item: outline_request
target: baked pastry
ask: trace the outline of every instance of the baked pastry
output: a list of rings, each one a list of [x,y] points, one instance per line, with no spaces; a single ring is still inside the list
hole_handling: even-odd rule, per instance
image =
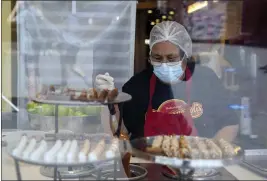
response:
[[[118,89],[116,88],[114,89],[110,91],[109,90],[108,97],[108,101],[110,102],[115,100],[115,99],[118,95]]]
[[[96,101],[98,98],[98,93],[96,89],[94,88],[90,89],[89,88],[88,95],[87,99],[90,101]]]
[[[106,90],[102,90],[99,95],[98,97],[98,101],[103,102],[106,100],[108,95],[109,91],[105,89]]]
[[[83,90],[80,95],[78,99],[81,101],[87,101],[87,91],[85,90]]]

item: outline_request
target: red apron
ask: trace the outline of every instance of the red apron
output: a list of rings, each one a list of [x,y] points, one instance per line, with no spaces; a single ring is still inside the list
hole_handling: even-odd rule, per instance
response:
[[[153,111],[152,106],[152,99],[154,94],[156,83],[156,76],[153,74],[150,79],[149,102],[149,104],[145,118],[144,133],[145,137],[161,135],[197,135],[197,132],[194,126],[191,114],[190,113],[190,106],[187,106],[186,110],[184,113],[180,114],[171,114]],[[186,83],[186,90],[188,102],[187,105],[190,105],[190,97],[191,83],[191,79],[189,79]],[[190,75],[190,71],[187,69],[186,73],[186,77],[190,77],[187,75]]]

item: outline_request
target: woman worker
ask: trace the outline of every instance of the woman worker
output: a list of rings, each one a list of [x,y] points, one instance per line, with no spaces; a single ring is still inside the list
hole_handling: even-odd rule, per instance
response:
[[[132,100],[124,104],[123,109],[123,121],[132,139],[139,137],[161,135],[161,134],[192,135],[197,135],[210,138],[215,136],[222,137],[231,142],[235,137],[237,133],[238,127],[236,123],[237,117],[234,112],[228,109],[231,99],[228,93],[220,83],[216,75],[211,69],[203,67],[197,67],[195,70],[195,62],[191,59],[192,51],[192,42],[189,35],[183,26],[176,22],[170,21],[165,21],[154,26],[150,33],[150,55],[149,62],[152,66],[142,72],[135,75],[123,86],[122,91],[132,95]]]

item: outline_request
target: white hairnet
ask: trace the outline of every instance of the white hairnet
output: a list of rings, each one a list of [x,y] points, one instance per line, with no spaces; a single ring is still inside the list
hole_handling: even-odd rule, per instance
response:
[[[153,27],[150,33],[150,40],[149,47],[150,45],[150,50],[152,50],[152,47],[157,43],[165,41],[168,41],[174,44],[175,45],[179,46],[180,49],[183,50],[186,56],[189,57],[192,55],[192,41],[188,33],[184,27],[180,24],[174,21],[164,21],[158,24]]]

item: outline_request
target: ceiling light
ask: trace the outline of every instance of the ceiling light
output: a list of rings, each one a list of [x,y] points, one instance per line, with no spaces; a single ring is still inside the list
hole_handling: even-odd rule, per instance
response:
[[[156,19],[156,23],[159,23],[161,21],[158,19]]]
[[[162,17],[162,19],[166,19],[167,18],[164,14]]]
[[[151,10],[146,11],[149,13],[147,14],[152,14],[154,12]]]
[[[149,45],[150,41],[149,39],[145,39],[145,44]]]
[[[207,6],[208,6],[208,1],[202,1],[194,3],[192,5],[188,6],[187,13],[189,14],[201,9]]]
[[[174,11],[170,11],[169,13],[170,15],[174,15]]]
[[[154,23],[152,20],[151,25],[155,25],[155,21]]]

